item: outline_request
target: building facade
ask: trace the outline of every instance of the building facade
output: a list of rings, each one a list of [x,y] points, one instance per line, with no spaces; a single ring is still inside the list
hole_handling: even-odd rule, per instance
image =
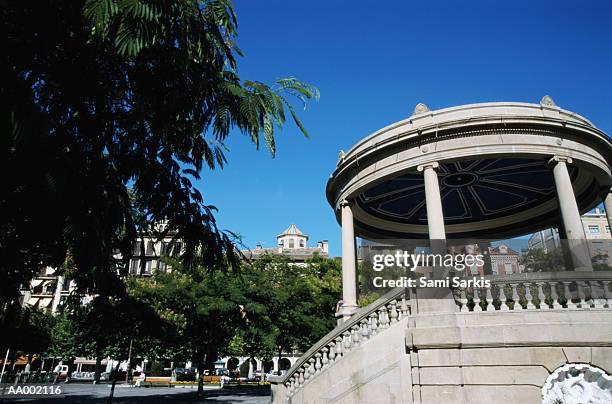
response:
[[[585,235],[587,240],[607,240],[612,238],[609,225],[607,219],[606,212],[596,207],[595,209],[581,216],[581,219]],[[547,252],[561,246],[559,232],[557,228],[550,228],[540,231],[534,232],[529,239],[528,244],[528,249],[540,249]]]
[[[248,259],[258,259],[267,255],[278,255],[286,257],[293,263],[299,265],[305,265],[306,261],[317,255],[326,258],[329,256],[329,245],[328,240],[317,241],[317,245],[312,247],[308,246],[309,236],[303,233],[295,224],[291,224],[290,226],[277,236],[277,247],[269,248],[264,248],[261,244],[257,244],[254,250],[241,250],[242,254]]]

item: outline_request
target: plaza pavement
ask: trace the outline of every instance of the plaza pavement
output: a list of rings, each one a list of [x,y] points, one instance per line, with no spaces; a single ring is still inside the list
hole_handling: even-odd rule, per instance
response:
[[[139,403],[194,403],[199,402],[225,404],[233,403],[246,404],[270,404],[270,386],[252,387],[227,387],[222,389],[218,387],[205,387],[204,398],[200,401],[196,401],[196,389],[188,388],[157,387],[145,388],[128,388],[118,385],[115,390],[113,403],[124,404]],[[106,403],[110,389],[110,385],[104,384],[99,385],[87,384],[70,384],[63,385],[65,398],[24,399],[18,400],[6,400],[5,403],[17,402],[22,403],[46,403],[93,404]]]

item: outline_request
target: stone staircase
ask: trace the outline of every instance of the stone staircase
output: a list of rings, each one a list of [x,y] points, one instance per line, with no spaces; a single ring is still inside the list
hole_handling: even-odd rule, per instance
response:
[[[307,398],[315,391],[316,402],[366,402],[371,400],[362,397],[357,400],[355,396],[365,394],[360,387],[370,384],[375,379],[395,368],[393,361],[403,355],[403,337],[411,311],[407,290],[403,288],[396,288],[356,313],[329,333],[303,355],[284,376],[272,378],[273,388],[273,403],[306,403],[312,401]],[[305,389],[309,390],[308,394],[304,394]],[[401,352],[395,352],[399,346]]]

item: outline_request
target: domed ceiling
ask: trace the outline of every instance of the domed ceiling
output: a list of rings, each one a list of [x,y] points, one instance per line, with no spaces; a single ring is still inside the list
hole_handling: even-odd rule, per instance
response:
[[[519,212],[534,207],[555,197],[555,187],[551,168],[547,166],[546,161],[522,158],[505,158],[473,159],[441,164],[438,173],[445,223],[447,225],[494,219]],[[427,224],[426,207],[423,177],[423,173],[416,172],[402,175],[378,184],[359,195],[356,201],[364,211],[376,217],[396,222],[410,224]],[[568,166],[570,176],[574,181],[578,171],[576,167]]]

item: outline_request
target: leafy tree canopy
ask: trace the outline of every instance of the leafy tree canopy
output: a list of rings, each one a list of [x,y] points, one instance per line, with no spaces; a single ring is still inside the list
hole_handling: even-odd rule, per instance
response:
[[[247,135],[258,148],[263,142],[274,155],[276,133],[289,116],[304,135],[308,135],[287,96],[293,96],[302,102],[319,96],[316,89],[293,78],[281,79],[271,85],[239,78],[236,59],[242,54],[236,44],[237,20],[230,0],[85,0],[44,0],[31,3],[7,0],[0,5],[5,34],[3,77],[0,92],[4,107],[5,135],[0,138],[0,170],[4,175],[0,197],[0,246],[3,258],[0,262],[0,298],[4,303],[15,298],[18,286],[27,282],[40,265],[61,266],[69,253],[77,269],[73,275],[81,291],[110,295],[123,293],[122,283],[116,281],[119,250],[126,260],[138,230],[163,218],[185,243],[185,263],[205,262],[212,269],[234,262],[232,234],[218,229],[213,215],[215,208],[208,205],[192,181],[199,178],[203,167],[218,168],[226,163],[224,142],[234,128]]]

